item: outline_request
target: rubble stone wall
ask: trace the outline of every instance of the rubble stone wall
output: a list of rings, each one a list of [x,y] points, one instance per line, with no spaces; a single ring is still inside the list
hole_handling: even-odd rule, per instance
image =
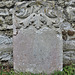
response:
[[[53,7],[55,7],[55,5],[58,6],[59,10],[61,10],[63,13],[63,24],[62,22],[60,23],[62,32],[63,44],[63,50],[64,58],[63,56],[64,62],[64,64],[70,64],[71,62],[75,63],[75,0],[49,0],[47,1],[52,1]],[[14,9],[16,2],[26,1],[24,0],[0,0],[0,61],[1,63],[8,62],[10,64],[12,64],[13,60],[13,43],[12,39],[13,35],[13,22],[12,13],[15,8]]]

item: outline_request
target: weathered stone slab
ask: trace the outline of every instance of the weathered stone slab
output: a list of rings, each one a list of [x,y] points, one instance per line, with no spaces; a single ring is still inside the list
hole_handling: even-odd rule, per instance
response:
[[[61,19],[60,16],[59,17],[56,13],[58,12],[56,10],[52,11],[51,10],[53,9],[46,6],[50,4],[48,3],[46,3],[45,7],[43,2],[41,2],[38,7],[36,0],[35,2],[34,0],[34,2],[29,2],[28,4],[24,3],[26,4],[23,3],[24,6],[23,7],[21,3],[22,8],[18,8],[21,5],[17,6],[17,8],[18,9],[14,11],[16,11],[13,15],[13,25],[14,23],[13,28],[14,26],[13,32],[14,36],[13,37],[13,45],[14,49],[13,47],[14,52],[13,50],[14,62],[14,69],[18,71],[26,72],[30,71],[28,72],[39,73],[44,72],[48,74],[56,70],[62,70],[63,60],[63,45],[61,32],[59,24],[59,20]],[[46,7],[48,12],[47,13],[45,9]],[[45,11],[43,11],[44,9]]]
[[[14,36],[14,69],[18,70],[19,71],[24,71],[22,72],[29,71],[35,73],[39,73],[45,71],[43,72],[50,73],[55,70],[62,70],[62,63],[63,65],[62,61],[63,57],[62,56],[62,41],[61,37],[58,36],[54,30],[47,28],[43,28],[43,29],[36,31],[32,29],[29,29],[21,31],[16,35],[18,36]]]

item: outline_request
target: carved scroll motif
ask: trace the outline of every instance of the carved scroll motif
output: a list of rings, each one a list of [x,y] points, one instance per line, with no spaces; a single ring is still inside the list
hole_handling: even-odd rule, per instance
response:
[[[53,28],[60,28],[59,23],[60,25],[60,20],[62,16],[60,15],[57,7],[55,8],[54,9],[51,5],[50,7],[50,2],[40,2],[35,1],[26,3],[24,2],[19,4],[18,2],[16,5],[15,13],[14,16],[15,14],[15,19],[17,24],[15,25],[16,27],[16,29],[20,29],[21,28],[26,29],[30,27],[32,27],[36,29],[37,30],[38,30],[44,27]]]

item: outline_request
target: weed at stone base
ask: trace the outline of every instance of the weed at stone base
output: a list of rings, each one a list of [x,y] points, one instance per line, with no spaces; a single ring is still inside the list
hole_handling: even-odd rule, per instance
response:
[[[24,72],[18,72],[14,73],[16,72],[12,69],[10,71],[8,67],[6,69],[4,66],[0,65],[0,75],[48,75],[45,73],[35,74],[28,72],[22,73]],[[65,66],[63,69],[63,71],[53,71],[55,72],[49,75],[75,75],[75,64],[71,64],[73,65]]]

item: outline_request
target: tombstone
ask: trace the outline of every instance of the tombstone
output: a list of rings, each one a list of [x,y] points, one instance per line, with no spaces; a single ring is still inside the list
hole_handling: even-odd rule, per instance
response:
[[[60,16],[59,12],[57,10],[53,10],[52,7],[53,6],[49,7],[47,6],[50,5],[54,2],[50,3],[52,2],[42,2],[38,3],[37,1],[28,1],[30,2],[25,3],[27,2],[18,3],[20,2],[16,3],[16,5],[15,10],[13,14],[13,48],[14,46],[13,51],[14,65],[14,69],[18,71],[25,72],[39,73],[44,72],[48,74],[49,74],[54,71],[57,70],[62,70],[63,62],[63,47],[62,36],[60,26],[60,22],[59,24],[60,20],[59,21],[60,17]],[[59,15],[57,15],[58,13]]]

